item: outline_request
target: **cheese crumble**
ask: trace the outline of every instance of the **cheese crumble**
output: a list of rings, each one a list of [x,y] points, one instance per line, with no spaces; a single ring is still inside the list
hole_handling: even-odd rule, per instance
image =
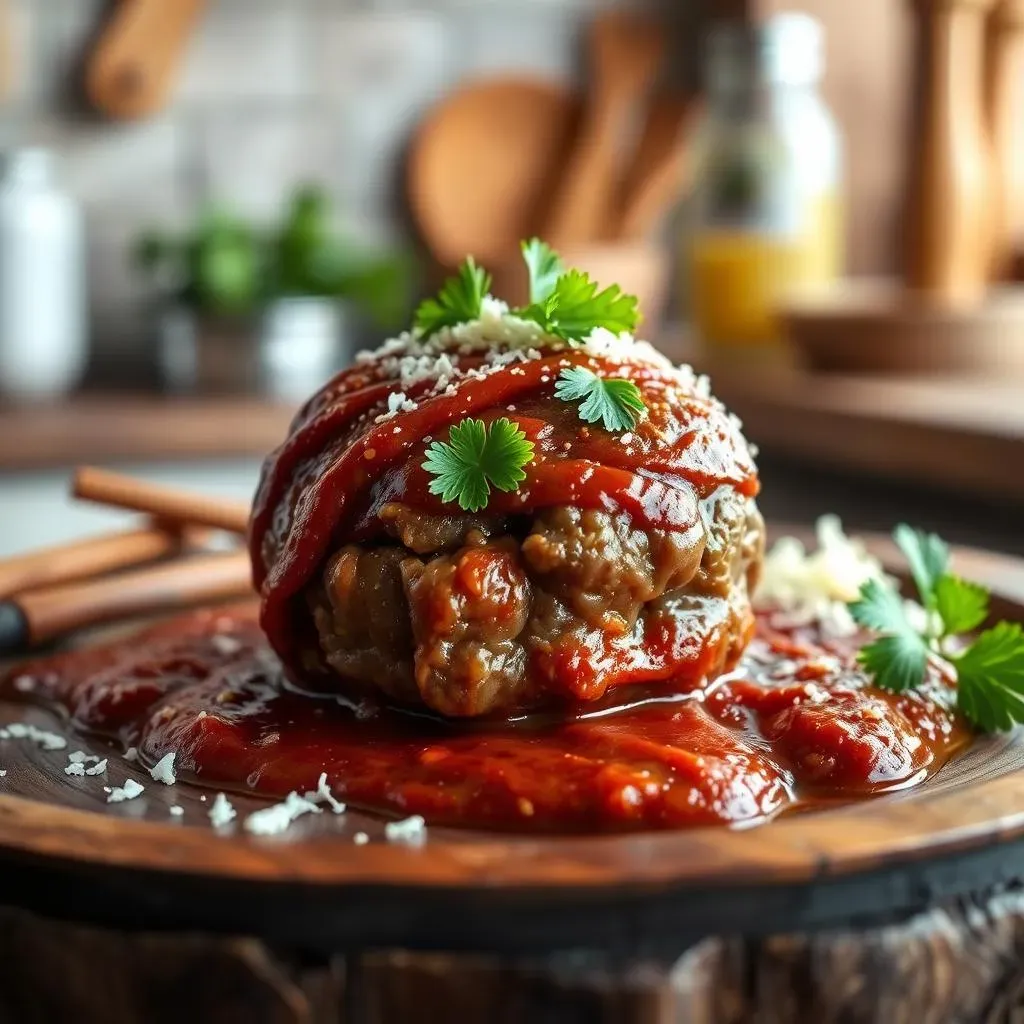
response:
[[[169,786],[175,784],[177,780],[173,768],[176,753],[172,751],[163,756],[150,770],[150,774],[155,781],[164,783]]]
[[[117,803],[132,800],[141,795],[144,791],[144,786],[133,779],[127,779],[122,787],[104,787],[104,792],[108,793],[107,803]]]
[[[418,815],[414,815],[402,820],[385,823],[385,837],[389,842],[404,843],[411,845],[422,845],[426,839],[426,826],[424,818]]]
[[[827,635],[838,637],[854,635],[858,628],[846,605],[858,597],[861,585],[870,579],[885,579],[885,573],[880,561],[868,552],[862,541],[846,536],[838,516],[822,516],[816,524],[817,550],[809,553],[800,541],[792,537],[785,537],[776,542],[765,558],[762,578],[754,597],[754,604],[758,609],[778,612],[772,619],[778,626],[799,626],[817,623]]]
[[[305,814],[319,814],[323,812],[317,804],[293,791],[282,802],[255,812],[247,817],[244,824],[245,830],[255,835],[271,835],[285,831],[293,821]]]
[[[208,813],[209,820],[215,828],[221,828],[231,823],[237,816],[237,812],[224,793],[220,792],[216,797]]]
[[[0,729],[0,740],[13,739],[24,739],[34,743],[44,750],[53,751],[64,750],[67,746],[67,740],[58,734],[37,728],[33,725],[27,723],[13,722]]]
[[[327,773],[324,772],[319,776],[317,790],[305,793],[305,799],[313,803],[323,803],[329,805],[335,814],[344,814],[347,809],[346,805],[335,798],[327,781]]]

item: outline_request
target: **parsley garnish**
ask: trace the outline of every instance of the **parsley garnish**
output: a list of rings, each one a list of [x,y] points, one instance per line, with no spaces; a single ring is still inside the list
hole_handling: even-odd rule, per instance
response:
[[[521,243],[521,249],[529,272],[529,300],[531,304],[545,302],[555,289],[558,280],[565,271],[560,257],[545,243],[534,237],[531,241]]]
[[[633,331],[640,321],[636,297],[623,293],[617,284],[601,289],[582,271],[565,269],[559,256],[545,243],[536,238],[520,243],[529,278],[529,305],[513,311],[515,315],[538,324],[546,333],[566,341],[582,341],[596,328],[604,328],[616,334]],[[446,327],[453,327],[480,317],[483,299],[491,286],[491,276],[468,256],[454,277],[447,280],[437,297],[424,300],[415,312],[414,325],[421,336],[428,337]]]
[[[429,336],[446,327],[452,327],[480,317],[483,297],[488,293],[492,277],[482,268],[477,266],[471,255],[460,266],[456,275],[446,281],[437,297],[424,300],[417,309],[413,323],[422,335]]]
[[[547,333],[568,341],[583,340],[596,328],[604,328],[616,334],[634,330],[640,321],[636,297],[623,293],[618,285],[611,285],[601,291],[585,272],[570,270],[558,277],[552,290],[543,300],[531,302],[527,308],[516,310],[516,315],[536,323]]]
[[[506,492],[515,491],[526,475],[522,468],[532,461],[535,447],[518,425],[505,418],[496,419],[489,427],[479,419],[468,418],[451,427],[448,442],[435,441],[427,448],[427,459],[421,466],[434,477],[429,486],[430,492],[441,496],[443,502],[457,501],[462,510],[475,512],[487,506],[491,486]]]
[[[583,367],[573,367],[562,370],[555,386],[556,397],[565,401],[582,401],[578,410],[579,418],[588,424],[602,421],[605,428],[610,431],[625,431],[633,428],[645,407],[639,388],[632,381],[618,378],[603,378]]]
[[[957,706],[976,727],[988,731],[1007,729],[1024,720],[1024,632],[1018,624],[1002,622],[982,633],[972,643],[951,654],[942,642],[981,626],[988,614],[989,594],[985,587],[962,579],[949,571],[949,549],[940,538],[900,525],[893,536],[905,556],[921,602],[927,614],[928,624],[921,630],[910,623],[903,600],[890,584],[873,578],[862,585],[858,599],[849,606],[852,616],[861,625],[882,635],[862,648],[857,658],[881,688],[897,692],[923,685],[929,659],[943,660],[954,668],[958,679]]]

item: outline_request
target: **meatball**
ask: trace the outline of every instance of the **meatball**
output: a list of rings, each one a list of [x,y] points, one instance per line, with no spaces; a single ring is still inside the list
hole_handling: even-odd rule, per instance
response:
[[[531,522],[519,525],[477,516],[428,516],[394,503],[380,515],[399,544],[363,549],[349,544],[330,559],[309,595],[322,661],[339,676],[402,704],[422,706],[453,718],[500,714],[596,699],[615,686],[669,679],[683,661],[701,676],[713,676],[739,657],[752,625],[749,597],[763,550],[763,524],[752,500],[721,487],[702,503],[702,528],[685,532],[639,528],[627,514],[560,506],[539,510]]]

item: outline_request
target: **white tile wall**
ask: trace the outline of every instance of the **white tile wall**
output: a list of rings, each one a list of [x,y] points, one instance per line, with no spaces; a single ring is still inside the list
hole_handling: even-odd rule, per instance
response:
[[[313,93],[313,77],[309,56],[316,6],[311,0],[217,0],[209,6],[197,36],[192,40],[177,91],[177,103],[182,104],[261,99],[300,99]]]
[[[321,184],[336,195],[341,192],[342,168],[341,130],[337,110],[321,103],[298,106],[253,106],[241,111],[236,107],[218,107],[197,115],[198,152],[195,170],[204,192],[247,215],[263,220],[274,218],[281,212],[287,188],[293,182],[312,181]]]
[[[459,20],[462,33],[460,41],[466,55],[466,73],[472,75],[502,71],[523,72],[563,80],[573,77],[577,62],[580,32],[580,19],[578,11],[551,3],[533,1],[518,5],[479,4],[467,7]]]
[[[126,247],[144,225],[179,221],[209,197],[222,200],[257,218],[274,215],[292,185],[307,179],[323,181],[341,200],[344,219],[372,238],[393,237],[407,229],[401,217],[401,155],[420,116],[462,77],[510,69],[563,78],[573,73],[579,26],[586,14],[611,0],[213,0],[186,54],[170,109],[152,120],[114,125],[91,117],[73,102],[75,77],[110,0],[9,0],[19,67],[15,91],[0,112],[0,147],[13,143],[41,143],[55,150],[65,181],[84,203],[88,220],[94,332],[99,347],[120,351],[140,343],[142,283],[125,267]]]

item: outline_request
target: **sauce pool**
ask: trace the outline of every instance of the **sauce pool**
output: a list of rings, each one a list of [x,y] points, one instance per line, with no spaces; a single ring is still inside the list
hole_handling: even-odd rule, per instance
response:
[[[452,722],[303,691],[289,683],[250,610],[194,613],[106,647],[42,659],[22,666],[5,680],[0,696],[12,700],[31,699],[68,715],[76,728],[136,747],[147,765],[174,750],[178,780],[275,796],[315,789],[322,771],[336,796],[364,809],[399,815],[421,814],[429,823],[528,832],[603,832],[757,822],[784,811],[864,797],[921,782],[971,739],[971,734],[948,706],[949,684],[933,678],[923,690],[897,696],[867,687],[853,660],[854,644],[827,640],[810,629],[781,633],[761,616],[754,639],[737,669],[707,685],[668,699],[636,693],[630,705],[599,704],[568,718],[535,717],[513,722]]]

